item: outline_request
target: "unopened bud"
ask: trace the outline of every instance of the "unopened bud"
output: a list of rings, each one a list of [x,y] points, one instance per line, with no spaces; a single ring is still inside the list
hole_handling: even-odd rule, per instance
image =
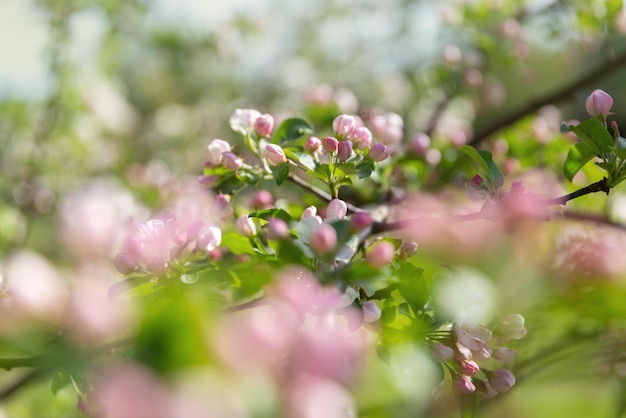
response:
[[[314,152],[318,150],[322,143],[322,142],[318,137],[312,136],[307,139],[307,140],[305,144],[305,150],[309,152]]]
[[[369,151],[368,155],[371,160],[378,162],[383,161],[389,157],[390,153],[389,149],[386,145],[381,143],[376,144],[372,145]]]
[[[330,225],[323,223],[312,233],[310,240],[311,247],[319,254],[326,254],[334,251],[337,245],[337,235],[335,229]]]
[[[590,116],[595,117],[600,117],[603,119],[605,119],[613,105],[613,98],[609,94],[604,91],[600,89],[596,89],[587,97],[585,105],[587,111]]]
[[[241,214],[237,219],[236,224],[236,228],[238,232],[242,235],[250,237],[250,236],[254,236],[257,234],[256,227],[254,223],[253,219],[249,218],[247,214]]]
[[[265,149],[264,156],[269,165],[275,166],[283,163],[287,162],[287,158],[284,153],[283,149],[279,145],[273,144],[268,144]]]
[[[353,149],[353,145],[351,141],[349,140],[345,140],[338,143],[338,160],[342,163],[347,161],[352,155]]]
[[[323,146],[326,151],[330,153],[336,153],[338,149],[338,145],[339,141],[335,138],[330,136],[324,138],[323,142]]]
[[[273,129],[274,121],[273,117],[269,114],[263,114],[255,120],[253,126],[254,130],[259,137],[268,137],[272,130]]]
[[[373,244],[368,250],[366,254],[366,259],[370,265],[374,267],[379,268],[383,267],[391,263],[395,255],[395,247],[390,241],[381,240]]]
[[[347,114],[343,114],[336,117],[333,122],[332,127],[333,125],[333,131],[340,137],[344,137],[356,128],[356,121],[355,117]]]

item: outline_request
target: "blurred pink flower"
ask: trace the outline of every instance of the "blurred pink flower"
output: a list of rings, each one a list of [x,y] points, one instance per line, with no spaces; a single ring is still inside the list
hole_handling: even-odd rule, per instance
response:
[[[514,375],[510,370],[506,369],[498,369],[489,373],[489,381],[493,389],[499,393],[503,393],[509,391],[516,382],[516,379]]]
[[[288,395],[288,412],[287,416],[291,418],[351,418],[357,416],[357,411],[356,404],[351,395],[346,388],[334,381],[314,376],[302,376],[293,383]]]
[[[260,112],[254,109],[236,109],[229,119],[229,124],[232,130],[240,133],[245,135],[254,128],[254,124],[257,119],[261,116]]]
[[[332,252],[336,249],[337,243],[337,236],[335,228],[328,224],[323,223],[315,229],[311,235],[310,240],[310,245],[317,253],[322,254],[326,254]]]
[[[368,263],[374,267],[379,268],[384,267],[388,265],[393,261],[395,254],[395,249],[394,245],[390,242],[385,240],[380,240],[370,246],[367,250],[366,255],[366,259]]]
[[[453,388],[458,392],[462,394],[466,394],[473,393],[476,389],[476,387],[472,381],[470,377],[458,375],[453,380]]]
[[[332,199],[329,203],[326,209],[326,219],[327,221],[339,219],[344,219],[347,213],[347,205],[344,200],[338,199]]]

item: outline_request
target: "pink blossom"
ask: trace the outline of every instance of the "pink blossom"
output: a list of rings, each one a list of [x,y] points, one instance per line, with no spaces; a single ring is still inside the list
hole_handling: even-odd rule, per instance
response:
[[[261,116],[260,112],[254,109],[236,109],[234,113],[231,116],[229,122],[231,129],[244,135],[251,131],[254,127],[254,122]]]
[[[470,377],[458,375],[453,380],[453,388],[459,393],[463,394],[467,394],[475,392],[476,388]]]
[[[585,105],[587,111],[590,116],[595,117],[599,117],[604,120],[609,113],[613,105],[613,98],[609,94],[604,91],[600,89],[596,89],[587,97]]]
[[[343,219],[346,217],[347,211],[347,204],[343,200],[339,199],[332,199],[329,203],[326,209],[326,220]]]
[[[345,162],[352,156],[353,152],[353,145],[351,141],[349,140],[345,140],[338,143],[338,161],[341,163]]]
[[[221,231],[218,227],[211,225],[205,225],[198,231],[197,240],[197,245],[199,249],[206,251],[212,251],[218,247],[221,243],[222,235]]]
[[[352,140],[357,148],[362,150],[367,148],[371,145],[372,141],[372,134],[370,130],[366,127],[360,126],[362,127],[358,127],[351,132],[348,137]]]
[[[253,127],[256,134],[260,137],[268,137],[273,129],[274,123],[274,118],[269,114],[263,114],[257,118],[254,122]]]
[[[450,347],[446,345],[442,344],[438,342],[434,342],[431,348],[432,354],[436,361],[441,362],[445,362],[451,360],[454,356],[454,350]]]
[[[271,208],[274,203],[274,197],[269,191],[265,190],[259,190],[255,192],[252,198],[251,204],[253,208],[258,209],[264,209]]]
[[[378,143],[371,146],[368,153],[368,157],[372,160],[378,162],[383,161],[390,157],[390,153],[389,148],[385,145],[381,143]]]
[[[284,153],[283,149],[279,145],[273,144],[268,144],[266,147],[263,155],[269,165],[274,166],[287,162],[287,158]]]
[[[310,245],[317,253],[322,254],[326,254],[331,252],[335,250],[337,245],[337,237],[336,230],[331,226],[327,224],[323,223],[316,228],[313,232],[310,238]]]
[[[516,354],[516,350],[511,349],[504,347],[500,347],[496,349],[495,349],[492,356],[495,359],[501,362],[501,363],[505,363],[509,362],[515,358]]]
[[[515,376],[510,370],[506,369],[498,369],[489,373],[489,381],[494,390],[499,393],[503,393],[509,391],[516,382]]]
[[[475,375],[480,369],[480,368],[476,362],[472,360],[468,360],[468,361],[461,362],[459,368],[462,373],[467,376],[471,377]]]
[[[232,152],[228,151],[222,153],[222,160],[221,162],[223,166],[231,170],[235,171],[243,166],[243,162],[241,158]]]
[[[310,136],[307,140],[305,144],[305,150],[309,152],[314,152],[318,150],[322,144],[322,142],[319,138],[314,136]]]
[[[289,227],[283,220],[276,218],[272,218],[268,220],[266,225],[267,235],[269,239],[273,239],[275,240],[287,238],[289,235]]]
[[[366,212],[357,212],[351,216],[350,220],[351,228],[355,231],[359,231],[364,229],[370,226],[373,222],[372,218],[370,214]]]
[[[216,166],[222,164],[222,155],[224,152],[231,151],[231,148],[229,143],[221,139],[214,139],[207,145],[207,156],[208,162]]]
[[[256,226],[252,218],[248,217],[246,214],[242,214],[237,218],[236,223],[236,228],[238,232],[242,235],[247,236],[255,236],[257,233]]]
[[[367,301],[362,304],[363,318],[364,322],[368,323],[372,323],[377,321],[381,318],[382,313],[380,309],[376,303],[372,301]]]
[[[431,143],[430,137],[426,134],[421,132],[413,135],[409,142],[409,149],[414,153],[418,155],[424,155],[429,148]]]
[[[332,127],[333,125],[333,131],[340,137],[345,137],[356,128],[356,121],[354,116],[343,114],[336,117],[333,122]]]
[[[314,206],[308,206],[303,212],[301,216],[302,219],[307,218],[313,217],[317,216],[317,208]]]
[[[289,394],[288,401],[288,416],[292,418],[345,418],[358,416],[355,401],[345,387],[332,380],[311,376],[301,376],[293,385]]]
[[[381,268],[386,266],[390,264],[393,260],[395,256],[395,249],[394,245],[390,242],[385,240],[381,240],[371,245],[368,249],[366,255],[366,259],[370,265],[377,268]]]
[[[337,152],[338,148],[339,141],[335,138],[330,136],[328,136],[324,138],[323,142],[323,146],[325,150],[329,153],[333,154],[333,153]]]

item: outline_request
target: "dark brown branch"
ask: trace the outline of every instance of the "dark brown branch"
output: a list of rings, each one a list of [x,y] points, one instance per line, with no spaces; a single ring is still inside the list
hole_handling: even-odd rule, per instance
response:
[[[623,53],[603,62],[596,68],[581,78],[544,97],[535,99],[518,109],[514,110],[492,124],[476,131],[474,136],[469,144],[475,146],[488,137],[501,129],[511,125],[526,116],[533,113],[544,106],[561,102],[569,98],[576,92],[591,84],[596,83],[607,77],[611,74],[621,69],[621,67],[626,65],[626,52]]]
[[[603,179],[595,183],[593,183],[585,187],[563,196],[551,199],[549,199],[542,201],[547,205],[565,205],[569,201],[588,194],[598,192],[605,192],[608,196],[610,189],[606,178]]]

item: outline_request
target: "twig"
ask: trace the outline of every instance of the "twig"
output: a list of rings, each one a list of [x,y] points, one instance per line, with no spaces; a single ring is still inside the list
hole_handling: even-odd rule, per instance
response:
[[[332,195],[312,185],[305,180],[294,174],[290,172],[288,176],[289,180],[311,193],[324,200],[329,202],[333,199]],[[362,209],[350,203],[346,202],[347,208],[350,213],[358,213],[363,211]]]
[[[468,144],[475,146],[488,137],[503,128],[511,125],[522,118],[534,112],[544,106],[562,101],[569,98],[573,93],[589,85],[607,77],[612,73],[620,70],[622,66],[626,65],[626,52],[623,53],[602,63],[598,67],[579,79],[567,85],[547,96],[533,100],[520,108],[511,112],[507,115],[482,129],[477,129],[473,138]]]
[[[565,205],[569,201],[587,194],[598,192],[605,192],[608,196],[610,189],[608,185],[607,178],[603,178],[603,179],[595,183],[589,185],[566,195],[552,199],[548,199],[543,201],[546,205]]]

